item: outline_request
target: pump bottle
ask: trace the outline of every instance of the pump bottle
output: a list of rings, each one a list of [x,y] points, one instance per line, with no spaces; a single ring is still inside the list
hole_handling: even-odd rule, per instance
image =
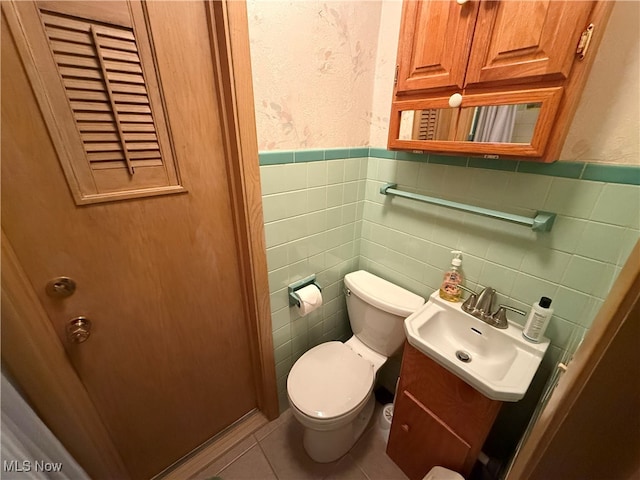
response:
[[[460,270],[462,262],[461,256],[462,252],[457,250],[450,252],[455,255],[451,262],[451,267],[445,274],[439,292],[440,297],[451,302],[456,302],[460,301],[462,294],[462,289],[459,287],[463,280],[463,276]]]

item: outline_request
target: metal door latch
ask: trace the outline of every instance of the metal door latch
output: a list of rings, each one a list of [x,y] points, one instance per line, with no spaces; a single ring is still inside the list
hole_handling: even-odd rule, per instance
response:
[[[67,337],[69,342],[77,344],[85,342],[89,338],[91,331],[91,321],[85,317],[80,316],[75,318],[70,321],[66,328]]]
[[[74,280],[68,277],[61,276],[53,279],[48,282],[45,288],[47,295],[53,298],[65,298],[71,296],[75,292],[76,288],[76,284]]]

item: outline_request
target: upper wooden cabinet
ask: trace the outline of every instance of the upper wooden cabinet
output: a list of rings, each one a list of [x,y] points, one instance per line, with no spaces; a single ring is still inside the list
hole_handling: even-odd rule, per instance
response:
[[[589,15],[594,6],[594,2],[556,1],[485,1],[480,3],[468,66],[465,84],[470,85],[489,82],[512,81],[516,79],[564,79],[568,78],[576,53],[576,49],[581,33],[587,26]]]
[[[408,1],[404,3],[400,39],[400,46],[398,54],[397,92],[407,92],[426,89],[453,87],[463,87],[465,75],[478,8],[478,4],[472,1],[460,6],[457,2],[425,0],[423,1]]]
[[[551,162],[558,157],[612,7],[610,1],[512,0],[508,1],[470,0],[461,4],[452,0],[404,0],[397,60],[397,72],[390,123],[388,147],[392,149],[422,150],[429,152],[470,154]],[[461,104],[450,106],[442,101],[454,94],[462,95]],[[587,31],[591,37],[587,54],[581,50]],[[491,121],[500,126],[501,131],[493,135]],[[554,91],[552,97],[542,93]]]

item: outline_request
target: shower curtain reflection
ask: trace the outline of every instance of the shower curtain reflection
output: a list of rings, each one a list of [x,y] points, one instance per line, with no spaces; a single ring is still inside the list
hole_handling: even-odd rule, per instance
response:
[[[517,105],[502,105],[498,106],[485,106],[477,108],[476,115],[475,128],[472,132],[472,141],[477,142],[488,142],[511,143],[516,117]]]

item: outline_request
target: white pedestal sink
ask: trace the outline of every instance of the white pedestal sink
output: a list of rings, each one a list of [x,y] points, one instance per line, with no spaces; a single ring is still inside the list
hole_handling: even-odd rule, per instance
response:
[[[502,401],[518,401],[523,397],[549,345],[549,340],[545,338],[539,343],[533,343],[522,337],[522,327],[510,321],[507,329],[497,329],[461,310],[461,302],[453,303],[441,299],[436,291],[424,306],[406,319],[404,323],[408,341],[414,347],[491,399]]]

